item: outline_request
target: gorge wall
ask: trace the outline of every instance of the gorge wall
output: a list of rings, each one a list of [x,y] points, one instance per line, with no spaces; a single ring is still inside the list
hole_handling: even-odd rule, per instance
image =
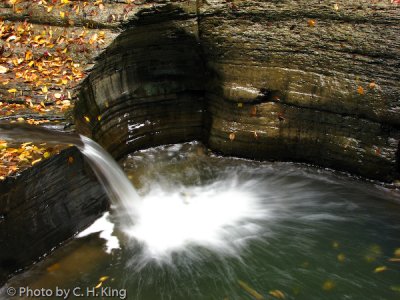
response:
[[[98,62],[82,87],[75,113],[78,131],[91,135],[117,158],[139,148],[194,139],[201,139],[213,150],[229,155],[260,159],[301,161],[346,171],[366,177],[386,181],[392,181],[399,178],[400,104],[400,6],[390,1],[322,1],[315,0],[235,1],[208,0],[159,4],[152,9],[143,10],[135,19],[123,25],[122,32],[108,49],[98,58]]]

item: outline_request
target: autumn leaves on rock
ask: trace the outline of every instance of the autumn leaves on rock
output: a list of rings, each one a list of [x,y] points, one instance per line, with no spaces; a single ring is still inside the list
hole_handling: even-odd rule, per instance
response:
[[[0,120],[7,120],[13,122],[25,122],[29,124],[36,125],[47,123],[56,123],[63,124],[67,122],[66,118],[75,101],[75,90],[93,64],[93,59],[119,34],[115,29],[120,21],[135,13],[132,1],[121,1],[112,5],[98,1],[71,1],[67,0],[47,1],[35,1],[10,0],[0,3]],[[0,141],[3,146],[1,155],[4,160],[1,171],[0,178],[22,170],[31,165],[31,161],[35,161],[26,156],[20,156],[26,149],[20,145],[5,147],[7,141]],[[32,156],[38,159],[39,155]]]

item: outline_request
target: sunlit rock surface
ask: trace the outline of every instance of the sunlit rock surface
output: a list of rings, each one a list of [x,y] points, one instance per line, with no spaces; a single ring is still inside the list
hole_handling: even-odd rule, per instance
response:
[[[400,64],[400,5],[386,1],[295,1],[232,1],[208,0],[169,5],[145,11],[124,27],[124,31],[98,60],[98,64],[83,86],[76,115],[78,130],[91,134],[117,157],[135,149],[152,145],[201,138],[213,149],[225,154],[260,159],[304,161],[351,172],[365,177],[388,181],[398,178],[398,148],[400,136],[400,76],[398,71]]]

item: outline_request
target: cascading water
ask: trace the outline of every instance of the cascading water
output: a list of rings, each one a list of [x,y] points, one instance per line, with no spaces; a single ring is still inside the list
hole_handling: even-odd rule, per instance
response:
[[[46,129],[46,128],[34,126],[29,126],[25,124],[12,124],[0,124],[0,138],[7,140],[11,140],[15,142],[24,142],[29,141],[42,143],[42,142],[62,144],[70,144],[76,146],[88,160],[99,181],[101,182],[113,204],[116,211],[121,211],[126,212],[121,215],[124,223],[133,224],[135,217],[135,211],[134,206],[139,197],[136,191],[122,170],[112,157],[98,144],[89,138],[84,136]]]
[[[398,207],[386,200],[399,201],[398,193],[320,169],[288,163],[263,163],[206,154],[201,145],[194,143],[163,146],[133,153],[120,162],[136,189],[131,186],[123,172],[108,154],[90,139],[35,129],[26,133],[26,129],[9,128],[6,135],[19,139],[74,143],[88,159],[113,201],[113,214],[107,213],[75,239],[26,272],[9,281],[6,286],[56,289],[60,285],[72,291],[77,285],[82,290],[101,286],[125,293],[116,293],[120,299],[149,300],[293,299],[298,300],[371,299],[396,300],[400,292],[399,277],[400,246],[398,238],[400,232]],[[0,292],[0,299],[6,292],[4,287]],[[0,137],[4,138],[5,133],[2,129]],[[109,220],[115,221],[116,227]]]
[[[177,185],[170,189],[163,185],[153,185],[150,191],[144,195],[140,196],[115,160],[99,145],[88,137],[49,130],[45,128],[20,124],[1,124],[0,138],[24,142],[28,141],[71,144],[75,145],[88,160],[97,177],[102,184],[111,200],[113,211],[113,218],[127,236],[131,238],[133,244],[140,244],[143,250],[139,256],[137,266],[142,266],[153,260],[162,261],[168,261],[174,252],[190,251],[192,245],[203,246],[226,255],[238,256],[238,252],[248,238],[254,237],[260,228],[255,221],[271,217],[272,206],[266,209],[261,206],[259,193],[255,193],[257,182],[251,180],[243,184],[239,182],[235,175],[208,185],[199,187],[185,187]]]

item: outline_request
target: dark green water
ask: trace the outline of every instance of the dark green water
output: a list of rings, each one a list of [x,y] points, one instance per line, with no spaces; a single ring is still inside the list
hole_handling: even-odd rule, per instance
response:
[[[97,233],[69,242],[29,270],[13,278],[6,286],[49,289],[54,293],[49,297],[38,297],[29,299],[62,299],[54,295],[57,287],[70,290],[87,298],[98,292],[98,299],[183,300],[244,299],[358,299],[400,299],[400,264],[394,253],[400,246],[400,211],[398,194],[373,185],[316,168],[288,163],[261,163],[215,156],[198,144],[190,144],[164,146],[135,153],[121,162],[130,178],[144,198],[149,194],[168,204],[175,194],[201,194],[204,200],[218,193],[230,192],[228,202],[209,204],[206,208],[199,206],[198,215],[207,226],[219,216],[223,219],[247,195],[257,204],[251,208],[244,207],[243,217],[232,226],[228,223],[220,228],[223,233],[216,238],[210,234],[201,239],[188,237],[183,244],[161,245],[155,253],[144,240],[126,236],[127,229],[115,230],[114,235],[119,238],[120,248],[105,253],[105,242]],[[153,222],[155,231],[163,231],[168,221],[175,222],[178,217],[160,205],[160,218]],[[172,228],[177,232],[194,226],[190,217]],[[26,294],[12,298],[6,296],[6,287],[0,293],[1,299],[27,299]],[[101,287],[94,289],[102,276],[107,276]],[[209,197],[210,190],[216,192]],[[70,295],[69,299],[79,299]]]

